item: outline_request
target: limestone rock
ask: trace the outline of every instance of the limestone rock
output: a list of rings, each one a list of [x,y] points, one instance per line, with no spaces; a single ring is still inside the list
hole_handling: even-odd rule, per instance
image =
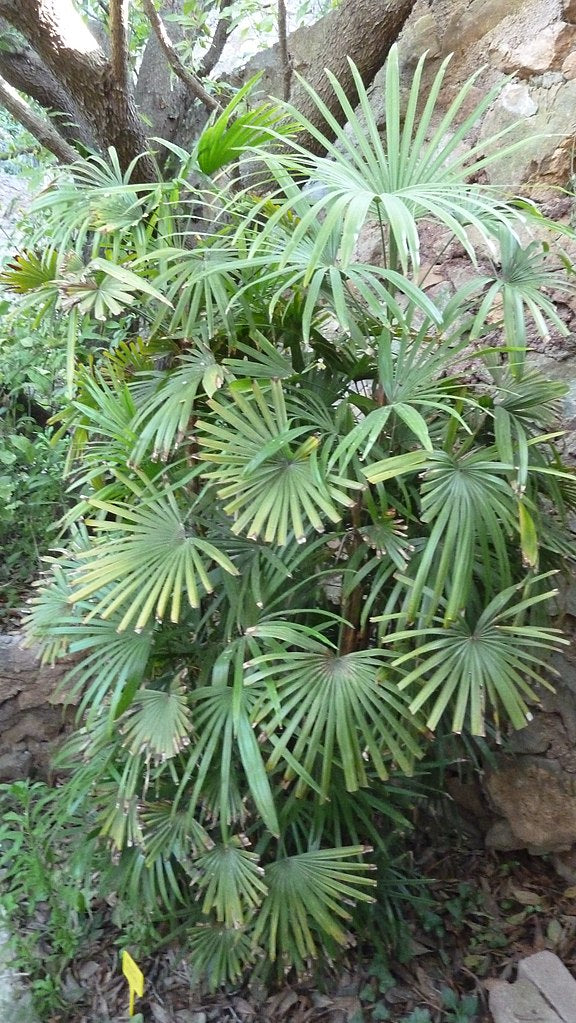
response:
[[[508,131],[503,145],[511,145],[522,140],[523,145],[486,170],[491,184],[509,188],[512,182],[567,183],[571,170],[573,139],[576,129],[576,80],[564,81],[561,85],[540,84],[529,88],[529,96],[537,110],[528,117],[522,115],[519,122],[519,112],[510,108],[505,89],[487,113],[482,125],[480,135],[482,139],[504,130]]]
[[[506,852],[515,851],[523,848],[523,844],[513,833],[508,821],[502,819],[494,822],[488,830],[485,836],[485,844],[487,848],[499,851]]]
[[[517,48],[497,50],[494,63],[504,72],[515,74],[521,77],[528,77],[561,67],[564,60],[574,48],[576,40],[576,25],[558,20]]]
[[[565,59],[562,65],[562,72],[565,78],[570,81],[576,79],[576,51],[571,51]]]
[[[566,22],[572,23],[576,23],[576,0],[564,0],[563,7],[563,16]]]
[[[486,779],[486,790],[495,809],[508,823],[512,837],[523,847],[536,854],[542,854],[569,849],[576,840],[576,779],[561,770],[559,764],[541,759],[524,757],[516,759],[504,758],[498,768],[489,772]]]
[[[13,752],[0,755],[0,783],[9,783],[13,781],[24,779],[30,775],[32,764],[32,756],[28,750],[17,750]]]
[[[576,981],[558,957],[549,951],[542,951],[526,958],[519,963],[518,970],[518,978],[531,982],[539,991],[564,1023],[573,1023],[576,1019]]]
[[[62,705],[67,697],[59,688],[63,676],[70,667],[70,662],[51,668],[40,664],[37,650],[23,648],[19,635],[2,635],[0,639],[0,780],[5,781],[15,780],[35,771],[42,773],[46,768],[52,746],[65,731],[66,723]]]
[[[538,112],[538,106],[530,92],[528,85],[524,83],[508,83],[501,92],[500,97],[500,101],[505,110],[519,117],[530,117]]]
[[[535,986],[529,980],[518,980],[515,984],[510,984],[504,981],[497,981],[490,984],[489,1004],[495,1023],[563,1023],[562,1019],[544,999]]]

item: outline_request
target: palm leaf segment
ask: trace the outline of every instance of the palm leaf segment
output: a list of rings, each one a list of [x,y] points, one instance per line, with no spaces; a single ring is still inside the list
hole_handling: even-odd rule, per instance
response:
[[[411,621],[418,612],[425,590],[428,613],[432,616],[447,591],[449,595],[445,607],[446,621],[454,620],[467,605],[473,578],[474,560],[480,552],[486,565],[490,563],[492,551],[498,570],[494,575],[494,587],[510,585],[510,563],[506,546],[507,538],[518,530],[517,500],[508,478],[514,466],[497,461],[491,449],[478,449],[458,454],[439,452],[422,453],[427,465],[421,490],[421,519],[431,525],[430,536],[421,557],[408,601],[407,614]],[[389,478],[392,458],[376,462],[363,472],[373,484]]]
[[[352,918],[348,907],[358,902],[371,903],[374,899],[369,890],[375,888],[376,880],[365,875],[374,867],[359,860],[369,850],[362,845],[309,851],[279,859],[262,869],[258,867],[256,857],[232,843],[203,854],[194,864],[218,874],[226,863],[221,876],[203,880],[202,887],[206,890],[204,907],[217,914],[217,923],[195,925],[187,939],[195,969],[214,988],[225,982],[238,980],[248,965],[262,955],[262,948],[272,963],[280,958],[283,964],[302,969],[310,958],[317,957],[329,944],[345,946],[353,941],[343,924]],[[255,928],[247,931],[245,924],[247,914],[256,907],[258,911]]]
[[[153,617],[160,622],[168,611],[171,622],[179,621],[183,593],[192,609],[199,606],[202,592],[212,593],[214,586],[209,573],[214,565],[235,576],[237,570],[226,554],[185,525],[173,494],[169,491],[150,498],[149,490],[140,492],[141,503],[133,507],[118,502],[90,499],[90,506],[107,514],[111,517],[92,519],[89,523],[100,537],[109,534],[110,540],[98,540],[89,550],[80,552],[77,559],[83,564],[77,571],[72,600],[80,601],[104,589],[92,611],[106,619],[121,607],[124,612],[118,626],[119,632],[133,624],[137,631],[143,629]]]
[[[404,112],[401,105],[400,73],[397,47],[393,47],[388,57],[386,77],[386,132],[383,140],[358,69],[351,65],[360,106],[360,117],[333,75],[326,72],[350,129],[345,134],[319,94],[303,80],[302,84],[327,124],[326,134],[287,104],[287,109],[319,143],[327,157],[312,157],[294,141],[290,143],[294,155],[286,157],[285,164],[321,184],[320,195],[303,214],[284,250],[283,265],[289,266],[292,255],[310,229],[321,222],[309,261],[308,279],[321,263],[326,245],[338,232],[338,256],[342,267],[354,260],[354,248],[361,228],[368,218],[383,225],[389,236],[388,268],[406,271],[411,265],[415,270],[420,263],[418,220],[430,217],[447,228],[460,241],[472,259],[476,256],[465,225],[473,225],[485,241],[505,224],[508,230],[522,219],[520,212],[496,200],[489,190],[468,182],[472,174],[501,156],[500,135],[491,140],[493,152],[485,156],[485,144],[462,152],[461,143],[496,95],[492,90],[457,127],[455,123],[474,86],[475,78],[470,78],[437,126],[433,121],[448,62],[443,64],[430,89],[423,110],[420,103],[424,57],[418,62]],[[292,193],[278,208],[253,243],[252,254],[257,255],[266,246],[276,227],[301,200]],[[274,175],[272,159],[266,160]]]
[[[238,838],[233,838],[226,843],[218,845],[195,859],[195,866],[198,871],[198,887],[205,892],[202,911],[207,914],[214,912],[219,923],[224,923],[227,928],[238,928],[247,924],[253,911],[258,908],[267,892],[267,887],[263,879],[264,871],[260,866],[258,855],[244,848]]]
[[[143,689],[138,692],[125,716],[122,728],[125,744],[132,754],[144,752],[148,758],[163,760],[175,756],[188,744],[192,726],[186,687],[181,676],[177,674],[167,688]]]
[[[224,501],[224,512],[234,517],[232,532],[246,534],[253,540],[262,535],[266,542],[284,545],[291,530],[299,543],[305,541],[310,526],[319,532],[324,532],[324,521],[337,522],[341,517],[341,507],[352,507],[353,501],[345,491],[362,488],[361,484],[342,478],[327,466],[329,444],[322,445],[310,421],[303,424],[289,418],[281,385],[275,380],[265,392],[256,382],[246,397],[240,388],[230,387],[232,401],[225,403],[212,400],[208,403],[220,422],[203,420],[198,423],[200,458],[217,467],[204,473],[205,478],[215,482],[218,496]]]
[[[386,778],[390,759],[409,774],[419,749],[405,704],[395,684],[387,678],[383,669],[383,652],[378,650],[357,651],[342,656],[324,637],[303,628],[270,624],[248,630],[249,635],[268,646],[267,651],[247,662],[246,684],[264,690],[255,712],[256,720],[270,738],[273,749],[268,765],[271,770],[282,760],[286,763],[288,777],[299,776],[297,791],[301,795],[310,784],[316,788],[313,778],[319,773],[321,794],[327,798],[335,762],[340,763],[348,792],[368,784],[367,772],[369,762],[380,778]]]
[[[472,623],[464,618],[446,628],[434,628],[393,633],[382,641],[393,647],[409,643],[412,649],[397,656],[393,665],[404,673],[409,668],[399,684],[400,690],[419,688],[410,705],[410,712],[417,713],[426,705],[430,705],[426,726],[434,730],[448,706],[453,707],[451,727],[461,733],[467,718],[472,734],[484,736],[486,704],[491,707],[498,726],[501,707],[515,728],[523,728],[530,719],[529,704],[538,701],[532,685],[546,685],[546,674],[553,670],[537,653],[551,653],[567,642],[557,629],[523,623],[523,619],[534,605],[550,600],[557,591],[516,598],[522,586],[516,585],[499,593]]]
[[[200,387],[209,398],[224,382],[226,371],[216,361],[208,346],[197,340],[196,350],[182,354],[177,368],[168,373],[164,370],[147,370],[140,372],[129,388],[138,410],[132,425],[138,438],[130,459],[137,464],[144,458],[152,445],[152,459],[167,460],[171,452],[185,437]]]
[[[265,879],[270,892],[260,910],[254,931],[254,941],[265,940],[267,953],[274,962],[279,953],[289,951],[289,960],[299,968],[303,967],[305,959],[318,956],[318,933],[324,940],[328,936],[339,945],[350,944],[351,938],[339,921],[351,920],[351,915],[344,905],[359,901],[374,902],[373,897],[362,888],[375,886],[375,880],[362,875],[374,868],[370,865],[359,863],[357,859],[366,849],[361,846],[304,852],[278,861],[265,868]]]

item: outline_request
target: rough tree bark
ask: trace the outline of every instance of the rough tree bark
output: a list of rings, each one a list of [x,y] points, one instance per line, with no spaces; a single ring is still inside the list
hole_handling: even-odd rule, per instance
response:
[[[10,86],[32,98],[54,118],[57,118],[58,132],[64,140],[73,145],[79,144],[88,147],[96,146],[94,137],[80,110],[68,91],[46,67],[32,48],[22,40],[12,44],[10,49],[0,49],[0,73]],[[4,19],[0,19],[0,37],[9,38],[7,31],[8,24]]]
[[[302,76],[316,91],[337,121],[342,124],[345,119],[325,72],[325,68],[333,73],[352,102],[358,99],[348,58],[352,59],[358,68],[364,85],[369,85],[384,63],[388,52],[400,33],[414,6],[414,0],[393,0],[377,3],[372,0],[350,0],[343,3],[330,16],[329,34],[330,44],[326,51],[313,60]],[[318,111],[303,86],[297,80],[292,83],[291,102],[317,127],[319,122]],[[321,153],[320,145],[310,134],[299,138],[300,143],[313,152]],[[322,129],[326,134],[328,126],[322,121]]]
[[[182,0],[165,0],[159,11],[147,0],[144,6],[151,24],[151,34],[135,84],[126,49],[127,0],[110,0],[109,45],[102,45],[71,0],[0,0],[0,27],[9,26],[4,51],[0,51],[0,72],[6,83],[36,100],[45,110],[61,114],[50,122],[66,143],[103,152],[114,145],[123,168],[143,152],[136,172],[141,180],[151,179],[156,172],[146,136],[167,138],[189,148],[216,103],[204,82],[217,63],[230,30],[230,0],[220,0],[218,20],[210,46],[198,68],[185,67],[173,46],[181,29],[171,20],[168,33],[164,18],[179,11]],[[323,69],[331,69],[350,96],[355,95],[348,57],[356,63],[365,84],[369,83],[381,66],[415,4],[415,0],[344,0],[326,20],[326,30],[307,56],[304,77],[314,86],[336,117],[342,116]],[[295,82],[291,99],[315,124],[321,123],[321,117],[300,84]],[[277,55],[280,85],[272,93],[280,97],[286,92],[290,63],[290,37],[283,42],[283,60]],[[303,143],[317,149],[317,144],[307,137]]]
[[[117,150],[121,164],[125,167],[139,154],[146,153],[147,147],[143,124],[138,115],[132,93],[127,89],[125,76],[118,77],[113,73],[118,64],[106,55],[70,0],[0,0],[0,15],[23,35],[49,73],[55,77],[81,112],[99,147],[104,151],[111,145]],[[153,161],[145,155],[139,162],[137,174],[141,179],[153,179],[155,172]]]

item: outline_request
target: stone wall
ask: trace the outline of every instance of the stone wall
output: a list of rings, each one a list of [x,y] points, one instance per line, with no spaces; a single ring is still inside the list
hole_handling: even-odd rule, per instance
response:
[[[419,56],[427,50],[430,58],[429,78],[447,54],[453,53],[442,101],[446,106],[472,72],[481,69],[475,89],[477,99],[496,83],[504,85],[500,95],[486,114],[479,133],[480,140],[518,123],[506,138],[509,143],[521,138],[529,140],[527,146],[486,172],[492,183],[514,188],[530,185],[541,191],[542,184],[567,186],[573,170],[573,148],[576,135],[576,0],[458,0],[419,0],[401,38],[401,49],[407,78]]]
[[[65,712],[66,695],[59,691],[59,685],[70,664],[63,663],[53,668],[41,665],[38,659],[38,650],[22,648],[20,635],[0,635],[0,783],[25,777],[31,774],[44,774],[47,770],[51,752],[66,729],[66,722],[70,715]]]
[[[447,107],[466,79],[476,70],[480,71],[471,99],[479,99],[494,85],[502,83],[502,92],[485,116],[479,136],[484,139],[519,122],[508,138],[511,143],[521,137],[530,141],[526,148],[487,172],[490,182],[516,188],[524,185],[567,184],[572,173],[572,151],[576,134],[576,0],[418,0],[400,38],[400,51],[407,85],[419,57],[427,51],[429,61],[423,84],[430,81],[447,55],[453,54],[442,95],[443,104]],[[331,19],[330,14],[318,23],[298,30],[289,37],[289,51],[294,70],[306,77],[310,62],[309,55],[318,47],[318,40],[330,32]],[[264,95],[282,95],[277,48],[273,47],[255,56],[242,72],[243,79],[263,69],[261,88]],[[384,72],[377,76],[370,91],[376,113],[382,110]]]

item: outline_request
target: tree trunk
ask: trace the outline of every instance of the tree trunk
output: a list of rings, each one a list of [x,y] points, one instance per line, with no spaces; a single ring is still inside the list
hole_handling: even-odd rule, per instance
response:
[[[313,56],[303,76],[324,102],[338,123],[344,124],[345,117],[324,70],[332,71],[352,105],[358,99],[348,58],[353,60],[359,71],[364,85],[369,85],[385,62],[387,54],[399,35],[415,4],[415,0],[346,0],[330,15],[325,50]],[[301,84],[296,80],[292,87],[291,101],[312,123],[331,138],[329,127]],[[307,134],[298,138],[304,147],[317,154],[322,151],[316,139]]]
[[[165,137],[190,150],[207,117],[211,98],[202,103],[193,97],[185,82],[174,81],[158,40],[152,34],[143,60],[134,98],[125,44],[126,0],[110,0],[110,46],[103,47],[70,0],[0,0],[0,17],[27,40],[21,46],[8,36],[8,49],[0,54],[0,72],[9,84],[36,98],[46,110],[62,112],[63,118],[53,124],[67,142],[75,141],[104,153],[109,146],[115,147],[123,170],[139,155],[134,180],[153,180],[158,173],[149,151],[159,148],[157,143],[149,145],[139,110],[154,121],[148,131],[150,136]],[[261,85],[266,94],[283,97],[292,78],[292,101],[316,126],[329,130],[303,87],[292,77],[293,68],[309,82],[341,124],[345,119],[324,72],[329,68],[353,102],[355,90],[348,58],[354,61],[366,85],[379,70],[417,0],[343,0],[340,6],[320,22],[297,32],[284,41],[282,61],[278,46],[254,59],[244,71],[230,77],[239,83],[260,67],[269,69]],[[230,28],[228,0],[223,0],[214,38],[203,63],[189,76],[195,81],[196,97],[203,95],[201,79],[218,58]],[[169,14],[179,8],[182,0],[164,0],[161,10]],[[301,144],[318,153],[318,142],[304,134]],[[178,25],[170,22],[170,40],[177,41]],[[162,35],[163,23],[155,33]]]
[[[349,62],[350,58],[359,70],[364,85],[368,85],[384,64],[390,48],[397,39],[417,0],[344,0],[339,7],[314,25],[299,29],[288,38],[288,54],[293,70],[315,90],[339,124],[345,123],[345,116],[325,73],[328,69],[337,78],[350,101],[354,104],[357,97]],[[285,90],[285,78],[278,45],[254,56],[241,71],[233,76],[234,84],[240,84],[264,68],[264,75],[259,85],[260,94],[282,98]],[[328,124],[297,78],[293,74],[290,102],[330,139],[333,135]],[[313,153],[321,154],[322,149],[317,140],[308,133],[302,133],[297,140]]]
[[[82,113],[69,92],[45,66],[33,49],[22,41],[21,45],[8,41],[6,49],[0,49],[0,75],[14,88],[32,98],[49,113],[54,127],[66,142],[81,145],[88,148],[97,148],[97,143]],[[7,32],[8,24],[4,19],[0,19],[0,36],[10,37]]]
[[[124,81],[115,76],[111,62],[70,0],[0,0],[0,14],[23,35],[49,72],[53,74],[74,100],[102,151],[111,146],[116,147],[121,165],[125,168],[137,155],[144,154],[137,167],[134,177],[141,180],[153,180],[156,172],[153,161],[146,155],[147,145],[143,126],[138,116],[133,96]]]

